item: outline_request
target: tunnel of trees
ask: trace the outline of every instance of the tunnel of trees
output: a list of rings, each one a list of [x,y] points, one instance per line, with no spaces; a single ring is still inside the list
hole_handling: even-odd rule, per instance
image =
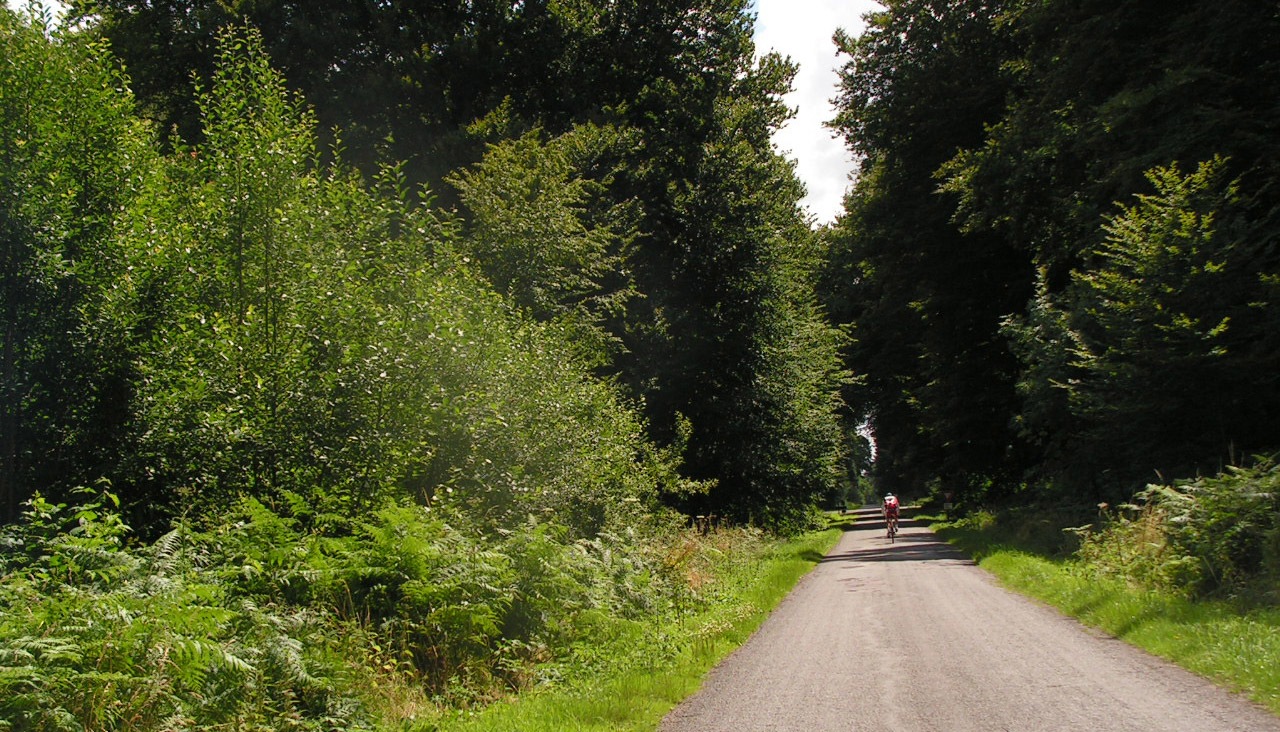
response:
[[[832,128],[859,163],[839,219],[821,227],[800,206],[805,188],[770,137],[785,121],[794,64],[774,53],[757,57],[748,0],[463,0],[412,4],[369,0],[72,0],[62,24],[37,11],[0,11],[0,608],[0,722],[24,729],[99,728],[238,728],[287,722],[298,729],[369,729],[386,688],[445,706],[479,705],[635,631],[645,616],[678,625],[717,593],[697,552],[740,560],[698,532],[723,519],[744,543],[814,527],[823,508],[889,489],[912,499],[945,496],[960,507],[1076,505],[1131,499],[1149,483],[1202,477],[1197,500],[1178,492],[1184,543],[1202,565],[1205,592],[1280,572],[1280,473],[1271,457],[1280,446],[1280,7],[1250,0],[886,0],[861,35],[836,34],[840,70]],[[676,652],[662,636],[630,649],[651,666]],[[1247,492],[1228,478],[1251,469]]]

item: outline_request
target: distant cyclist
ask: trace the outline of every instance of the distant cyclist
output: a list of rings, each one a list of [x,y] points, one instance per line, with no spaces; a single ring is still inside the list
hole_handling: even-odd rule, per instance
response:
[[[888,538],[892,538],[896,531],[899,515],[899,500],[894,494],[888,493],[884,498],[882,506],[882,511],[885,519]]]

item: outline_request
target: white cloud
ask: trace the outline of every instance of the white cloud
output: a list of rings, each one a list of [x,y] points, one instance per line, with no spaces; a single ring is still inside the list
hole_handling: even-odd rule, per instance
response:
[[[875,0],[755,0],[757,18],[755,40],[758,53],[778,52],[800,65],[791,92],[784,100],[797,111],[796,116],[774,136],[775,147],[786,156],[797,161],[797,173],[808,189],[808,194],[802,202],[820,223],[831,222],[840,212],[853,164],[842,139],[835,139],[824,124],[836,115],[830,100],[836,95],[838,66],[844,62],[837,57],[832,37],[838,27],[858,36],[864,26],[862,14],[882,8]]]

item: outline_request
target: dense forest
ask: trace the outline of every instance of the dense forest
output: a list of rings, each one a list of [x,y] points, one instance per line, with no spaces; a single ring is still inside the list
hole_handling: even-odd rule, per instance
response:
[[[874,426],[877,477],[886,486],[913,493],[924,485],[972,503],[1042,499],[1087,502],[1125,500],[1147,484],[1216,473],[1280,448],[1280,341],[1280,107],[1271,91],[1280,79],[1280,9],[1257,2],[1101,2],[909,0],[887,3],[862,36],[836,38],[844,58],[834,126],[858,155],[861,167],[843,217],[829,233],[821,290],[834,321],[852,325],[845,361],[858,380],[846,390],[846,402]]]
[[[61,24],[35,11],[0,10],[0,425],[0,604],[28,609],[0,619],[0,728],[58,729],[67,718],[106,727],[227,726],[283,713],[301,727],[364,726],[366,703],[328,682],[353,663],[426,688],[448,703],[528,682],[531,668],[588,643],[608,619],[680,611],[694,601],[679,531],[696,515],[785,534],[810,527],[820,507],[876,489],[977,505],[1125,501],[1152,484],[1267,466],[1280,440],[1280,141],[1280,9],[1258,1],[888,0],[860,36],[836,35],[841,67],[832,126],[860,164],[839,220],[813,227],[793,165],[771,147],[795,67],[774,53],[757,57],[747,0],[528,0],[406,4],[353,0],[73,0]],[[1261,492],[1232,548],[1237,566],[1280,569],[1280,505]],[[162,656],[163,683],[143,667]]]
[[[779,100],[795,69],[776,55],[755,60],[745,1],[701,3],[465,3],[420,13],[386,3],[78,4],[59,28],[37,13],[0,12],[0,313],[0,510],[0,729],[364,728],[481,703],[589,665],[607,646],[651,665],[678,651],[663,628],[716,601],[716,575],[750,565],[766,546],[754,528],[706,541],[684,518],[785,532],[808,528],[818,505],[846,479],[856,433],[841,408],[843,334],[824,317],[815,286],[822,250],[798,203],[804,190],[769,138],[789,113]]]
[[[239,495],[299,497],[341,513],[391,497],[436,498],[451,490],[498,513],[556,500],[600,516],[640,487],[685,510],[778,528],[803,526],[810,508],[845,477],[851,432],[839,414],[840,334],[823,316],[812,284],[820,253],[797,202],[804,191],[768,137],[789,114],[779,101],[794,69],[774,55],[755,62],[746,3],[575,5],[468,3],[437,12],[348,3],[76,4],[71,29],[40,54],[104,53],[91,71],[107,77],[90,106],[72,61],[60,81],[41,59],[9,69],[12,107],[5,186],[20,193],[6,208],[4,404],[0,496],[9,515],[37,489],[49,499],[104,479],[144,524],[161,527],[182,511],[218,511]]]

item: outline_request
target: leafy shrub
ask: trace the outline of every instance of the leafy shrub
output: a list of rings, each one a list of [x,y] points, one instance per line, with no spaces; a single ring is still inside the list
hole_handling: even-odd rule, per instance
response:
[[[1084,531],[1079,557],[1091,568],[1137,581],[1203,595],[1226,595],[1274,603],[1280,600],[1280,466],[1268,458],[1248,468],[1230,468],[1219,476],[1197,478],[1170,485],[1152,485],[1136,497],[1139,503],[1109,514],[1100,529]]]
[[[1196,590],[1203,593],[1231,593],[1260,589],[1272,602],[1280,601],[1277,583],[1280,579],[1280,555],[1277,551],[1277,537],[1280,533],[1280,466],[1270,458],[1248,468],[1230,468],[1221,475],[1197,479],[1169,487],[1148,489],[1146,498],[1169,511],[1167,529],[1169,540],[1183,553],[1200,561],[1194,584]]]
[[[1142,506],[1127,505],[1114,512],[1105,508],[1101,528],[1090,526],[1074,530],[1080,537],[1080,546],[1076,554],[1088,571],[1119,577],[1147,585],[1175,591],[1184,591],[1196,569],[1194,560],[1181,554],[1167,536],[1168,512],[1159,506],[1148,503]]]
[[[132,100],[120,91],[128,81],[109,61],[101,44],[51,31],[46,21],[26,18],[5,7],[0,13],[0,141],[0,327],[4,332],[0,369],[0,519],[11,520],[36,488],[57,500],[69,499],[70,489],[96,480],[127,448],[121,436],[129,434],[128,383],[131,376],[131,341],[118,315],[119,285],[129,277],[119,242],[113,235],[116,217],[137,199],[156,156],[146,126],[134,115]]]

